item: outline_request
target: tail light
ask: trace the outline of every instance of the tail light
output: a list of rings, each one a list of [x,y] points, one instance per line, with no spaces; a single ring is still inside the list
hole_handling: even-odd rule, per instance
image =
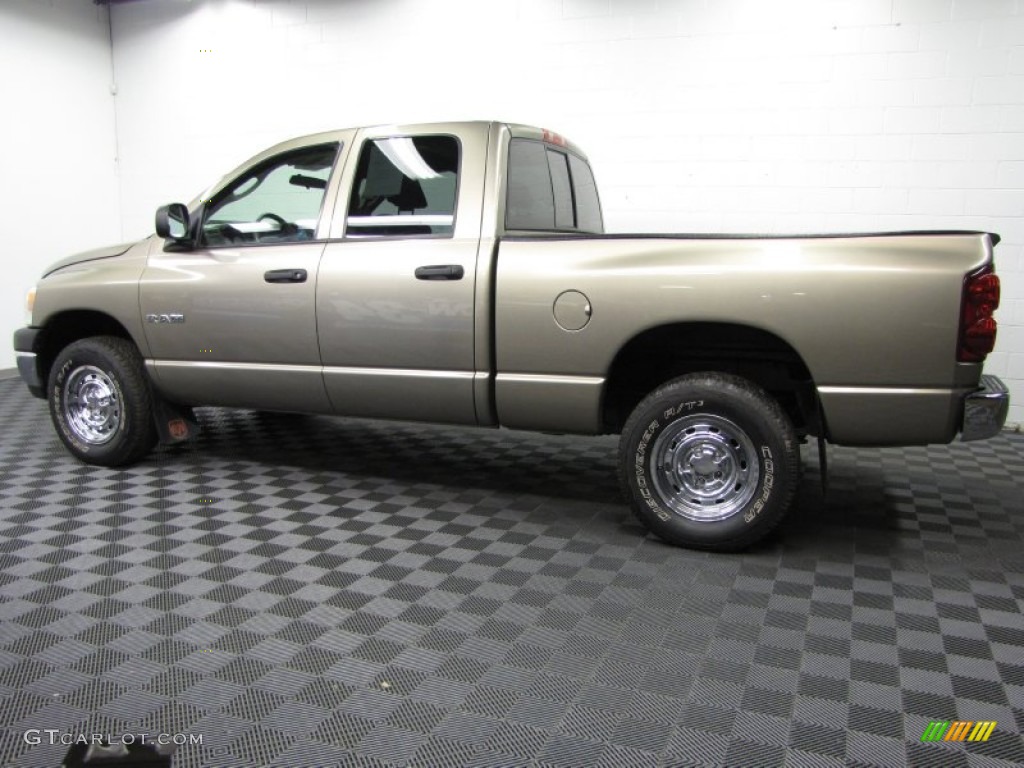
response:
[[[1000,296],[1000,282],[991,265],[987,265],[979,270],[966,276],[964,280],[957,357],[958,362],[982,362],[995,346],[997,327],[993,314],[999,304]]]

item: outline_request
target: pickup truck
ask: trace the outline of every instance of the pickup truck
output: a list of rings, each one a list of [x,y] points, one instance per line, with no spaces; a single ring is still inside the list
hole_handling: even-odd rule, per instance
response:
[[[766,535],[785,515],[799,483],[801,442],[870,446],[926,444],[991,437],[1006,421],[1009,394],[998,379],[981,373],[995,340],[999,282],[992,265],[996,234],[960,231],[816,236],[651,235],[605,234],[597,189],[587,158],[576,145],[550,130],[497,122],[454,122],[338,130],[286,141],[251,158],[190,203],[165,205],[156,212],[155,234],[137,243],[80,254],[49,267],[32,294],[31,325],[14,334],[19,371],[33,394],[47,400],[57,435],[74,457],[91,464],[117,466],[139,461],[157,444],[187,440],[196,428],[192,407],[213,406],[431,422],[582,435],[619,434],[619,475],[626,499],[649,530],[671,543],[711,550],[740,550]]]

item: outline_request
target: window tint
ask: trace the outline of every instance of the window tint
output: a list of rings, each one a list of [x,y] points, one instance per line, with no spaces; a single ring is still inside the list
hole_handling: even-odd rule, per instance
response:
[[[540,141],[524,139],[514,139],[510,141],[506,198],[506,229],[552,231],[563,230],[602,233],[603,225],[597,191],[591,170],[584,160],[571,153],[548,147]]]
[[[545,148],[539,141],[512,140],[510,144],[506,204],[506,229],[538,230],[553,229],[555,225],[554,203],[550,174]]]
[[[387,137],[369,141],[363,146],[350,200],[346,234],[350,236],[376,236],[451,235],[453,231],[459,168],[459,144],[452,136]]]
[[[568,159],[564,153],[551,150],[547,150],[547,160],[551,175],[551,182],[554,198],[554,215],[556,228],[571,228],[575,226],[572,194],[572,187],[569,174]]]
[[[289,152],[278,156],[246,172],[218,194],[206,208],[200,238],[201,244],[209,246],[291,242],[310,240],[314,238],[324,196],[339,144],[333,143]]]
[[[576,210],[576,227],[581,231],[597,233],[603,232],[603,219],[596,184],[591,169],[587,163],[574,155],[569,155],[569,159],[573,185]]]

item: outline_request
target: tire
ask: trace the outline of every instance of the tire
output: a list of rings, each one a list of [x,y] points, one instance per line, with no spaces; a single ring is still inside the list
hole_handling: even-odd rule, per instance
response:
[[[77,341],[64,348],[55,359],[48,378],[48,399],[51,417],[58,435],[70,453],[83,462],[103,466],[123,466],[140,460],[152,450],[158,438],[153,418],[152,397],[140,355],[132,342],[116,337],[93,337]]]
[[[780,523],[789,508],[798,483],[800,459],[798,443],[792,423],[776,401],[758,386],[737,376],[719,373],[701,373],[682,376],[656,389],[635,408],[624,426],[619,445],[620,484],[637,517],[651,532],[668,542],[694,549],[721,551],[739,551],[764,537]]]

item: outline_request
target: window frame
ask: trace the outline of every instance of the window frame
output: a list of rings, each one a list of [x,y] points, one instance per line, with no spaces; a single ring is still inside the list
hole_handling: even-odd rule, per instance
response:
[[[347,192],[340,240],[360,242],[430,239],[454,239],[457,226],[463,179],[464,150],[462,140],[458,135],[448,132],[429,132],[427,133],[406,133],[378,136],[366,136],[359,144],[354,159],[350,186]],[[454,140],[457,152],[456,183],[449,232],[408,234],[357,234],[349,232],[351,218],[365,218],[396,219],[399,215],[390,215],[375,217],[352,217],[351,212],[354,192],[359,180],[359,168],[368,145],[374,142],[405,138],[411,139],[422,138],[448,138]],[[360,227],[389,226],[404,226],[391,223],[371,224],[362,223],[355,225]],[[422,216],[446,216],[449,214],[422,214]],[[413,217],[404,216],[408,219]]]

